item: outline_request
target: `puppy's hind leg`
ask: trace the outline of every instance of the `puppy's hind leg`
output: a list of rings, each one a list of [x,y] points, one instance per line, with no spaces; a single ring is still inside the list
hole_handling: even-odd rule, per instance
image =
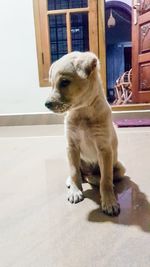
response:
[[[117,162],[113,167],[113,179],[114,181],[118,181],[122,179],[125,174],[126,170],[122,163],[118,161]]]
[[[100,183],[100,176],[98,175],[86,175],[88,176],[84,176],[84,180],[90,184],[95,186],[99,187]]]
[[[100,177],[101,175],[98,163],[88,163],[83,160],[81,160],[81,162],[80,169],[83,180],[84,181],[85,181],[90,184],[95,186],[99,186],[100,184]]]

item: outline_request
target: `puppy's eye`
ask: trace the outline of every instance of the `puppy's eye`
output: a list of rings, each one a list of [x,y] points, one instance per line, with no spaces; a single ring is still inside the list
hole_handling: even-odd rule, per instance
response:
[[[60,87],[64,88],[68,86],[71,82],[70,80],[64,79],[60,82]]]

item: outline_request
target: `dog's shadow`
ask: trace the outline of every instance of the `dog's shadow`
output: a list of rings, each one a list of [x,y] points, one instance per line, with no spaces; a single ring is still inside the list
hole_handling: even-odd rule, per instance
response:
[[[115,193],[117,197],[120,204],[121,210],[121,214],[117,217],[111,217],[106,215],[101,212],[99,207],[88,214],[88,221],[93,222],[108,222],[108,221],[116,224],[131,225],[135,225],[139,226],[142,230],[146,232],[150,232],[150,204],[147,199],[145,194],[141,192],[140,192],[139,188],[129,177],[125,176],[120,182],[115,183]],[[84,196],[96,202],[99,206],[100,202],[99,194],[99,190],[98,188],[93,186],[92,189],[89,189],[84,192]]]

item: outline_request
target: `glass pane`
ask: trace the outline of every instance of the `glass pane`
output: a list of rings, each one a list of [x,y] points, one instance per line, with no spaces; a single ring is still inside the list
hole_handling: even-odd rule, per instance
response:
[[[88,22],[88,14],[86,13],[74,13],[72,14],[71,15],[71,27],[72,45],[72,51],[88,51],[89,49],[89,39]]]
[[[80,8],[87,7],[88,3],[87,5],[87,0],[48,0],[48,10],[66,9],[73,8]]]
[[[62,14],[60,15],[50,15],[49,18],[49,26],[50,40],[50,44],[51,52],[50,50],[51,58],[51,62],[53,62],[61,57],[67,53],[67,42],[66,25],[66,15]]]

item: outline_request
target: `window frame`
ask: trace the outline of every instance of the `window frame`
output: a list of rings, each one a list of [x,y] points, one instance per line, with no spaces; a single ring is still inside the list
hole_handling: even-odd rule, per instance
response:
[[[62,9],[56,10],[48,10],[47,0],[33,0],[33,5],[35,25],[36,38],[37,54],[38,61],[39,81],[40,87],[45,87],[50,86],[48,79],[48,74],[49,68],[51,64],[50,45],[50,41],[48,21],[48,16],[53,15],[66,14],[66,22],[67,42],[68,52],[71,52],[71,46],[72,48],[71,39],[71,13],[81,13],[85,12],[88,13],[89,29],[89,45],[90,51],[94,52],[99,58],[99,47],[98,24],[98,2],[100,1],[94,0],[88,0],[88,6],[81,8]]]

